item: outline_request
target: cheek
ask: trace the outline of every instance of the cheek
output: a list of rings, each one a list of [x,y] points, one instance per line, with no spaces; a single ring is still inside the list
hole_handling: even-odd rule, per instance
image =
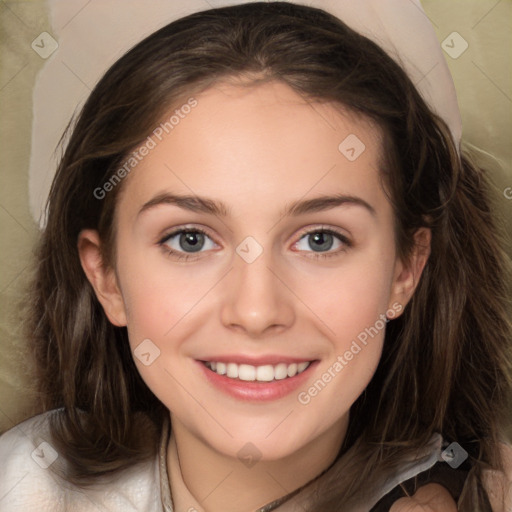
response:
[[[132,276],[126,280],[123,289],[125,304],[129,305],[127,317],[127,331],[133,358],[139,373],[146,384],[162,403],[170,409],[177,403],[186,403],[189,397],[179,382],[187,382],[187,372],[189,368],[182,364],[182,356],[180,352],[183,342],[193,331],[193,321],[189,326],[189,320],[193,318],[193,310],[200,297],[200,290],[195,290],[191,283],[186,284],[183,274],[168,275],[162,274],[154,267],[146,266],[137,272],[127,264],[124,268],[124,276]]]
[[[187,270],[169,262],[163,254],[158,253],[151,259],[146,255],[133,253],[118,265],[126,309],[129,335],[132,346],[144,338],[165,339],[175,325],[182,321],[195,307],[215,281],[215,276],[200,272]]]
[[[394,267],[392,254],[376,253],[371,257],[359,256],[338,271],[327,274],[316,282],[318,286],[303,289],[302,293],[306,293],[311,302],[309,303],[324,325],[324,331],[331,341],[331,352],[322,360],[315,380],[302,390],[298,397],[298,402],[310,410],[323,411],[325,423],[333,422],[342,415],[346,413],[368,385],[380,361],[387,322],[386,315],[392,318],[400,307],[392,309],[389,304]]]
[[[316,274],[315,279],[309,278],[301,283],[298,279],[294,285],[300,297],[304,297],[306,305],[324,322],[330,335],[343,344],[356,337],[361,331],[373,325],[388,309],[391,295],[394,267],[394,261],[391,254],[375,253],[375,255],[358,254],[351,256],[338,268],[325,270]]]
[[[376,293],[375,283],[369,280],[364,283],[356,279],[353,284],[347,277],[345,291],[332,300],[324,299],[324,308],[321,314],[328,326],[325,332],[330,332],[330,350],[322,360],[313,380],[298,393],[297,400],[303,406],[305,412],[313,415],[321,414],[323,423],[316,425],[317,433],[321,432],[325,426],[332,424],[347,413],[372,379],[381,358],[386,327],[387,297],[386,292]]]

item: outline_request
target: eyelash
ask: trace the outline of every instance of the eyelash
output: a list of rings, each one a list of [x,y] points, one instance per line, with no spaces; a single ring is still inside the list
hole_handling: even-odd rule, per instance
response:
[[[325,259],[337,256],[344,252],[349,248],[352,247],[352,242],[343,234],[333,229],[320,227],[312,229],[304,230],[300,233],[298,242],[307,235],[319,233],[334,235],[345,247],[335,252],[324,252],[326,253],[313,252],[314,255],[306,257],[314,259]],[[180,261],[195,260],[199,258],[187,253],[173,250],[166,245],[166,242],[170,239],[179,234],[186,233],[200,233],[211,238],[207,231],[198,227],[193,228],[183,228],[172,231],[159,240],[158,244],[166,252],[168,256],[175,258]]]

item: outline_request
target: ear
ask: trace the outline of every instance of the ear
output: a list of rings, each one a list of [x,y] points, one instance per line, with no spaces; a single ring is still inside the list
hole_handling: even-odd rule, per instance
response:
[[[389,307],[397,303],[401,305],[403,310],[412,297],[421,277],[423,270],[430,255],[431,245],[431,230],[427,228],[419,228],[414,235],[414,246],[410,256],[406,262],[398,260],[396,264]]]
[[[78,239],[78,251],[82,267],[87,277],[93,288],[98,299],[111,323],[119,327],[127,325],[125,306],[114,269],[105,265],[101,253],[101,242],[97,231],[88,229],[80,232]]]

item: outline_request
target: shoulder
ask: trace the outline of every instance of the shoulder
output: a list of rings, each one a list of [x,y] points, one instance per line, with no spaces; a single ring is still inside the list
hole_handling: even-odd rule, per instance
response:
[[[101,476],[92,484],[86,487],[80,487],[69,482],[66,477],[68,464],[65,456],[59,453],[53,445],[48,422],[54,414],[59,414],[60,409],[56,409],[31,418],[9,430],[0,436],[0,460],[2,477],[0,479],[0,512],[69,512],[89,512],[93,510],[107,510],[111,512],[133,512],[141,510],[156,510],[161,507],[160,476],[158,460],[153,458],[137,464],[108,476]]]
[[[29,419],[12,428],[0,436],[0,461],[2,461],[2,477],[0,481],[0,509],[4,512],[25,511],[34,510],[58,512],[65,509],[58,506],[59,502],[58,484],[49,469],[58,456],[49,442],[47,424],[51,411]]]
[[[512,446],[507,443],[501,443],[500,448],[502,456],[503,466],[503,471],[491,470],[483,470],[483,484],[490,503],[492,511],[507,510],[512,510]],[[442,485],[432,483],[421,487],[412,497],[402,498],[395,502],[389,512],[449,512],[457,510],[457,505],[448,491]]]
[[[441,485],[434,483],[430,483],[419,488],[415,494],[411,497],[404,497],[395,502],[389,512],[457,512],[457,505],[448,491]]]
[[[508,443],[503,442],[499,444],[502,457],[503,467],[503,471],[487,470],[483,470],[483,483],[493,510],[512,510],[512,446]]]

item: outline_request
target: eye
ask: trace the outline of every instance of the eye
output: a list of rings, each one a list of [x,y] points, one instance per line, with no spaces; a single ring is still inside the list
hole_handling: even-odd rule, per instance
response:
[[[194,254],[202,252],[202,249],[209,250],[213,249],[216,245],[204,229],[197,228],[183,228],[177,229],[165,235],[158,243],[168,255],[179,260],[198,259]],[[307,257],[317,258],[326,258],[336,256],[345,251],[352,246],[351,242],[345,235],[332,229],[320,228],[301,232],[301,238],[293,245],[300,251],[313,253]],[[338,250],[331,251],[333,248]]]
[[[294,245],[298,250],[315,253],[307,257],[320,258],[324,258],[336,256],[345,251],[352,245],[349,239],[343,234],[331,229],[322,228],[301,232],[302,235],[299,241],[294,244]],[[333,248],[338,250],[331,251]]]
[[[181,228],[165,235],[158,243],[168,254],[179,259],[191,259],[193,253],[198,253],[204,248],[207,250],[214,248],[216,244],[211,239],[205,231],[199,228]]]

